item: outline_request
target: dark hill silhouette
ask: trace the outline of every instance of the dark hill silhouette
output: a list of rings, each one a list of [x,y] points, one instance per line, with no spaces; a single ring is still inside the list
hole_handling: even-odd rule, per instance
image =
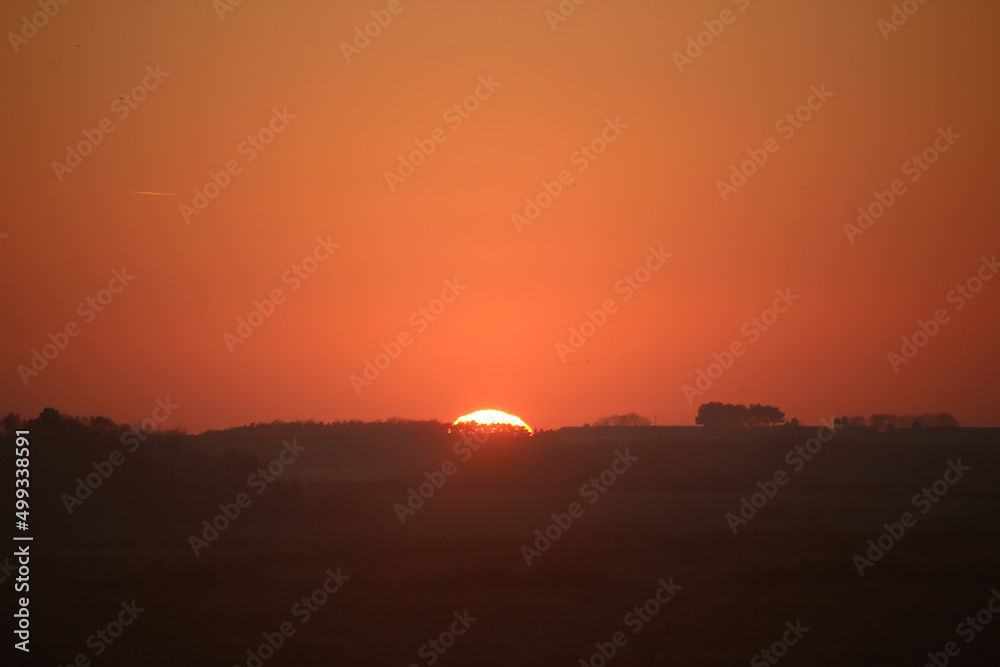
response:
[[[786,621],[801,618],[813,631],[795,648],[798,664],[916,664],[947,640],[957,620],[977,611],[994,585],[1000,518],[994,472],[1000,464],[1000,431],[992,429],[845,427],[794,475],[785,457],[817,433],[817,426],[771,428],[631,427],[567,428],[528,436],[498,433],[475,444],[436,422],[273,423],[190,435],[179,432],[153,433],[68,515],[61,497],[118,449],[129,428],[100,418],[75,419],[48,410],[34,420],[3,420],[4,438],[12,427],[30,429],[38,589],[33,592],[39,659],[68,665],[103,618],[132,598],[148,610],[103,657],[108,665],[246,664],[246,649],[287,619],[291,603],[321,583],[325,569],[340,567],[353,578],[264,665],[423,664],[416,652],[456,610],[467,609],[480,620],[444,659],[455,665],[574,664],[621,628],[623,614],[652,595],[659,579],[672,577],[685,588],[614,660],[615,665],[659,665],[663,657],[684,665],[740,664],[769,644]],[[972,468],[866,575],[859,577],[851,558],[911,505],[911,496],[935,482],[956,458]],[[247,478],[282,454],[292,440],[305,449],[196,557],[188,538],[248,487]],[[781,468],[792,478],[735,536],[725,518]],[[528,568],[520,550],[575,500],[585,512]],[[581,495],[581,485],[597,479],[626,451],[636,461],[590,505]],[[986,664],[1000,637],[988,631],[962,651],[969,664]],[[403,524],[393,509],[424,483],[435,490]],[[437,489],[431,481],[447,460],[456,468]]]

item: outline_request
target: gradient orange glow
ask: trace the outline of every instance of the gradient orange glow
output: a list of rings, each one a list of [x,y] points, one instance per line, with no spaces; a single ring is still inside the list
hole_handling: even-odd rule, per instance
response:
[[[343,47],[385,2],[240,3],[220,18],[208,2],[70,4],[0,64],[9,101],[0,114],[7,137],[2,175],[7,194],[0,239],[0,279],[5,326],[0,354],[0,408],[34,416],[44,407],[127,422],[144,418],[166,397],[180,406],[166,425],[198,430],[276,419],[448,418],[472,405],[500,405],[547,429],[634,410],[668,424],[692,424],[700,402],[769,403],[806,423],[841,414],[951,412],[965,425],[998,425],[1000,281],[987,282],[960,310],[947,296],[1000,250],[996,177],[1000,6],[984,2],[929,2],[885,40],[878,26],[893,4],[868,0],[670,3],[592,0],[553,28],[545,13],[558,2],[410,2],[348,63]],[[725,8],[738,18],[680,72],[675,55]],[[896,370],[887,358],[942,308],[951,317],[919,352]],[[778,147],[724,202],[717,184],[774,138]],[[906,189],[859,237],[844,231],[899,179]],[[746,350],[696,399],[683,392],[738,341]],[[69,174],[52,167],[104,120],[114,125]],[[789,136],[775,125],[823,85],[832,94]],[[941,127],[961,136],[926,169],[908,173],[903,166],[936,142]],[[74,323],[80,330],[27,381],[19,370]],[[765,332],[751,322],[774,304],[776,290],[789,290],[799,298]],[[401,157],[433,144],[433,152],[390,190],[385,173],[399,170]],[[16,1],[0,8],[0,24],[15,32],[38,5]],[[135,278],[99,310],[89,305],[123,269]],[[547,193],[552,200],[529,225],[511,219]],[[653,247],[671,255],[658,270],[642,272]],[[317,238],[339,245],[320,262]],[[144,85],[134,109],[122,101]],[[186,219],[181,206],[208,205]],[[445,294],[447,280],[468,288]],[[455,113],[471,96],[476,110]]]

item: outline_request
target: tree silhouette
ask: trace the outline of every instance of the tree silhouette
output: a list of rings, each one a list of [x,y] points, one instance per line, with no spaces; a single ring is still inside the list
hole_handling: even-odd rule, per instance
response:
[[[784,422],[785,413],[775,406],[754,404],[748,407],[741,404],[725,404],[717,402],[711,402],[700,406],[695,420],[696,424],[706,426],[736,426],[740,427],[763,426],[773,426]]]
[[[890,429],[915,428],[959,428],[959,422],[954,416],[948,413],[926,413],[918,416],[910,415],[903,416],[885,413],[877,413],[871,415],[868,420],[868,425],[876,428],[880,432],[884,432]],[[863,420],[862,416],[850,419]]]
[[[631,412],[623,415],[613,415],[609,417],[603,417],[594,422],[594,426],[644,426],[653,425],[650,419],[635,412]]]
[[[748,409],[749,426],[772,426],[780,424],[784,421],[785,413],[775,406],[757,404],[753,404]]]
[[[6,438],[13,436],[21,421],[20,415],[10,411],[0,422],[0,435]]]
[[[894,422],[894,416],[889,414],[881,413],[873,413],[868,420],[869,425],[876,428],[880,432],[886,431]]]
[[[938,413],[936,414],[923,414],[915,418],[921,428],[959,428],[959,422],[954,416],[948,413]]]
[[[530,433],[528,429],[523,426],[517,424],[495,423],[487,423],[485,424],[474,421],[469,421],[455,424],[450,428],[458,433],[469,435],[474,434],[501,435],[501,434],[518,435],[526,435]]]

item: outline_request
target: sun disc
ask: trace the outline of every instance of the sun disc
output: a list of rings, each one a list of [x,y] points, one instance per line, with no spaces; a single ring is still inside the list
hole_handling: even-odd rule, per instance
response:
[[[499,410],[480,410],[469,414],[462,416],[455,420],[454,424],[457,425],[465,423],[475,423],[484,426],[494,426],[505,425],[523,428],[527,430],[529,434],[534,432],[525,422],[518,417]]]

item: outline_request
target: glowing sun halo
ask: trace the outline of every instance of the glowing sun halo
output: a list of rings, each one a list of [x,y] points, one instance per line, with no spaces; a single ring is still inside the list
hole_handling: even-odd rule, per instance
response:
[[[524,428],[530,433],[534,432],[524,421],[517,417],[498,410],[480,410],[467,415],[462,416],[455,420],[454,424],[469,423],[474,422],[483,425],[507,425]]]

